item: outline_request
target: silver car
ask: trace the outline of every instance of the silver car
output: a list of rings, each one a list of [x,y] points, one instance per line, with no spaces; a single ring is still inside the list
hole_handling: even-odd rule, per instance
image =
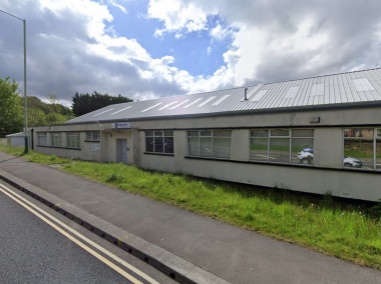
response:
[[[314,153],[314,149],[312,148],[305,148],[300,152],[298,153],[297,157],[302,164],[311,164],[313,163]],[[345,167],[349,167],[360,168],[363,166],[362,161],[359,160],[355,158],[349,157],[345,157],[343,161],[344,168]]]

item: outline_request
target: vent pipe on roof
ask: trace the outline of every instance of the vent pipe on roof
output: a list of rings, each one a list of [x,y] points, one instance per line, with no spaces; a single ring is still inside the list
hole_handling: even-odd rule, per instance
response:
[[[247,100],[247,94],[248,88],[245,88],[244,91],[244,100]]]

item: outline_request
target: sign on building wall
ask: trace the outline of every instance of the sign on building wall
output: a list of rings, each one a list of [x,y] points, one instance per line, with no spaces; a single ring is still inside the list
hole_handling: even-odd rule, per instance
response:
[[[127,129],[131,128],[131,123],[129,122],[117,122],[112,124],[112,128],[117,129]]]
[[[100,150],[100,144],[91,144],[91,151],[94,152],[99,152]]]

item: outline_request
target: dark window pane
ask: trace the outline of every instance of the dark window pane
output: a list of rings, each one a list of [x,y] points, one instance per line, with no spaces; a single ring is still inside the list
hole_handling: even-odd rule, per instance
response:
[[[275,129],[273,130],[270,131],[271,136],[289,136],[289,129]]]
[[[197,131],[188,131],[188,136],[198,136],[199,134],[199,132]]]
[[[146,137],[146,152],[154,152],[154,144],[153,146],[154,141],[152,137]]]
[[[364,139],[344,139],[344,159],[343,163],[344,167],[361,168],[373,168],[373,141]]]
[[[292,137],[314,137],[314,131],[311,129],[299,129],[295,130],[292,130]]]
[[[266,130],[252,130],[251,133],[251,137],[268,137],[268,132],[270,131]]]
[[[199,138],[197,137],[188,137],[188,154],[192,156],[200,156],[199,145]]]
[[[165,137],[164,140],[164,152],[167,153],[174,153],[174,144],[173,137]]]
[[[200,131],[200,136],[212,136],[212,131]]]
[[[162,153],[164,152],[164,148],[163,137],[155,137],[154,140],[154,152],[158,153]]]
[[[268,138],[252,138],[251,141],[250,154],[250,158],[251,160],[264,161],[268,161],[269,157],[268,156]]]
[[[227,130],[217,130],[219,131],[214,131],[214,136],[217,137],[231,137],[231,131]]]
[[[270,150],[269,161],[272,162],[276,162],[289,163],[290,161],[290,142],[289,138],[271,138],[270,143]]]
[[[381,140],[377,140],[376,143],[376,169],[381,170]]]
[[[213,153],[212,138],[210,137],[201,137],[200,140],[200,145],[201,153],[200,153],[202,157],[213,157]]]
[[[373,134],[374,130],[369,128],[346,128],[348,129],[344,129],[344,137],[358,137],[369,138],[373,138]]]
[[[292,163],[313,164],[314,156],[314,139],[312,138],[293,138],[291,144],[292,142],[291,155],[291,161]]]
[[[214,157],[219,158],[229,158],[230,156],[230,143],[231,139],[229,138],[214,138],[213,151],[214,149]]]

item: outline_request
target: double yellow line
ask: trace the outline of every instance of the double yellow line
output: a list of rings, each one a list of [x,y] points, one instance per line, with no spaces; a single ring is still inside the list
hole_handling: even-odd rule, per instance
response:
[[[56,230],[76,244],[111,268],[130,281],[137,284],[143,283],[127,272],[97,252],[88,245],[90,245],[107,256],[148,282],[152,284],[160,284],[158,282],[138,269],[91,240],[86,237],[65,224],[53,216],[27,200],[0,183],[0,191],[12,199],[49,225]],[[77,237],[76,239],[73,235]]]

